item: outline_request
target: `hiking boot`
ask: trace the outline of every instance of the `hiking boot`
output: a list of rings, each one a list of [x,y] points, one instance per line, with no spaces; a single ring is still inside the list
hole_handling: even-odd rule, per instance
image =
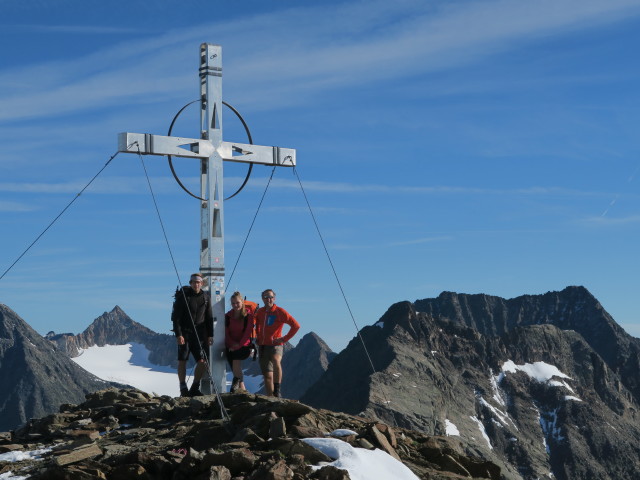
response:
[[[188,393],[190,397],[203,396],[203,393],[200,391],[199,384],[193,384],[189,390]]]
[[[190,395],[189,389],[185,386],[186,387],[180,387],[180,397],[189,397]]]
[[[230,393],[234,393],[239,390],[240,379],[234,376],[230,390]]]

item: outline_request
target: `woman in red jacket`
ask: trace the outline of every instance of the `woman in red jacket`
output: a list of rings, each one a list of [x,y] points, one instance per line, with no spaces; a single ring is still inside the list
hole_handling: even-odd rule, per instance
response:
[[[243,378],[242,361],[249,357],[251,350],[251,336],[254,326],[254,318],[253,313],[245,305],[242,294],[236,291],[231,295],[231,303],[232,309],[225,314],[225,338],[226,356],[234,375],[230,391],[232,394],[238,390],[246,390]]]

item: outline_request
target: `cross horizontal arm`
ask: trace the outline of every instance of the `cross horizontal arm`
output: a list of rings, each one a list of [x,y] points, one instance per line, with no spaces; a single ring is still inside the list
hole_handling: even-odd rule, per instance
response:
[[[296,151],[295,149],[247,144],[232,142],[222,142],[220,154],[223,159],[229,161],[248,163],[255,163],[269,165],[294,167],[296,164]]]
[[[118,134],[118,152],[160,155],[170,155],[179,157],[198,158],[208,158],[214,153],[214,148],[209,140],[135,133],[124,133]],[[219,153],[223,160],[237,162],[292,167],[296,165],[296,149],[271,146],[264,146],[231,142],[222,142]]]
[[[210,141],[205,139],[195,139],[179,137],[173,137],[149,134],[129,133],[120,133],[118,136],[118,151],[126,153],[135,153],[161,155],[169,155],[181,157],[198,158],[208,158],[213,154],[214,150]]]

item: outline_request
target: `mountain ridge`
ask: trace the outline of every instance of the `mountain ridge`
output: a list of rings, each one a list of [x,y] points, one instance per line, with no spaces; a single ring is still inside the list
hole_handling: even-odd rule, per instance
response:
[[[505,479],[554,478],[558,479],[593,478],[634,478],[640,457],[640,431],[639,404],[633,389],[637,384],[638,370],[629,378],[630,367],[637,362],[636,341],[620,328],[589,292],[582,287],[570,287],[562,291],[508,300],[490,296],[443,293],[438,298],[396,303],[373,325],[365,327],[360,332],[377,372],[373,374],[361,344],[355,339],[335,358],[323,376],[301,397],[301,401],[316,407],[362,415],[429,434],[445,434],[452,425],[467,442],[467,453],[480,455],[501,466]],[[541,380],[530,375],[537,369],[554,372]],[[596,327],[600,334],[583,336],[578,330]],[[617,361],[612,369],[596,348]],[[616,435],[612,437],[602,430],[602,419]],[[564,330],[558,325],[577,328]]]

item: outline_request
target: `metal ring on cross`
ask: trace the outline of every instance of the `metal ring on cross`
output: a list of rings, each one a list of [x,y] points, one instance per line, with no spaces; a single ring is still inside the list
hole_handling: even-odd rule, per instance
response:
[[[170,168],[175,179],[180,186],[186,193],[195,198],[202,201],[208,201],[194,194],[189,190],[186,187],[180,180],[174,168],[171,155],[167,155]],[[243,125],[248,137],[249,144],[253,144],[252,137],[248,126],[242,116],[236,109],[223,100],[222,103],[233,111],[240,120]],[[229,200],[238,194],[246,185],[250,177],[254,163],[249,163],[249,167],[245,178],[242,184],[234,194],[224,199],[225,200]],[[180,115],[186,108],[192,104],[201,101],[199,100],[194,100],[182,107],[174,117],[168,131],[168,136],[171,136],[174,125]]]

